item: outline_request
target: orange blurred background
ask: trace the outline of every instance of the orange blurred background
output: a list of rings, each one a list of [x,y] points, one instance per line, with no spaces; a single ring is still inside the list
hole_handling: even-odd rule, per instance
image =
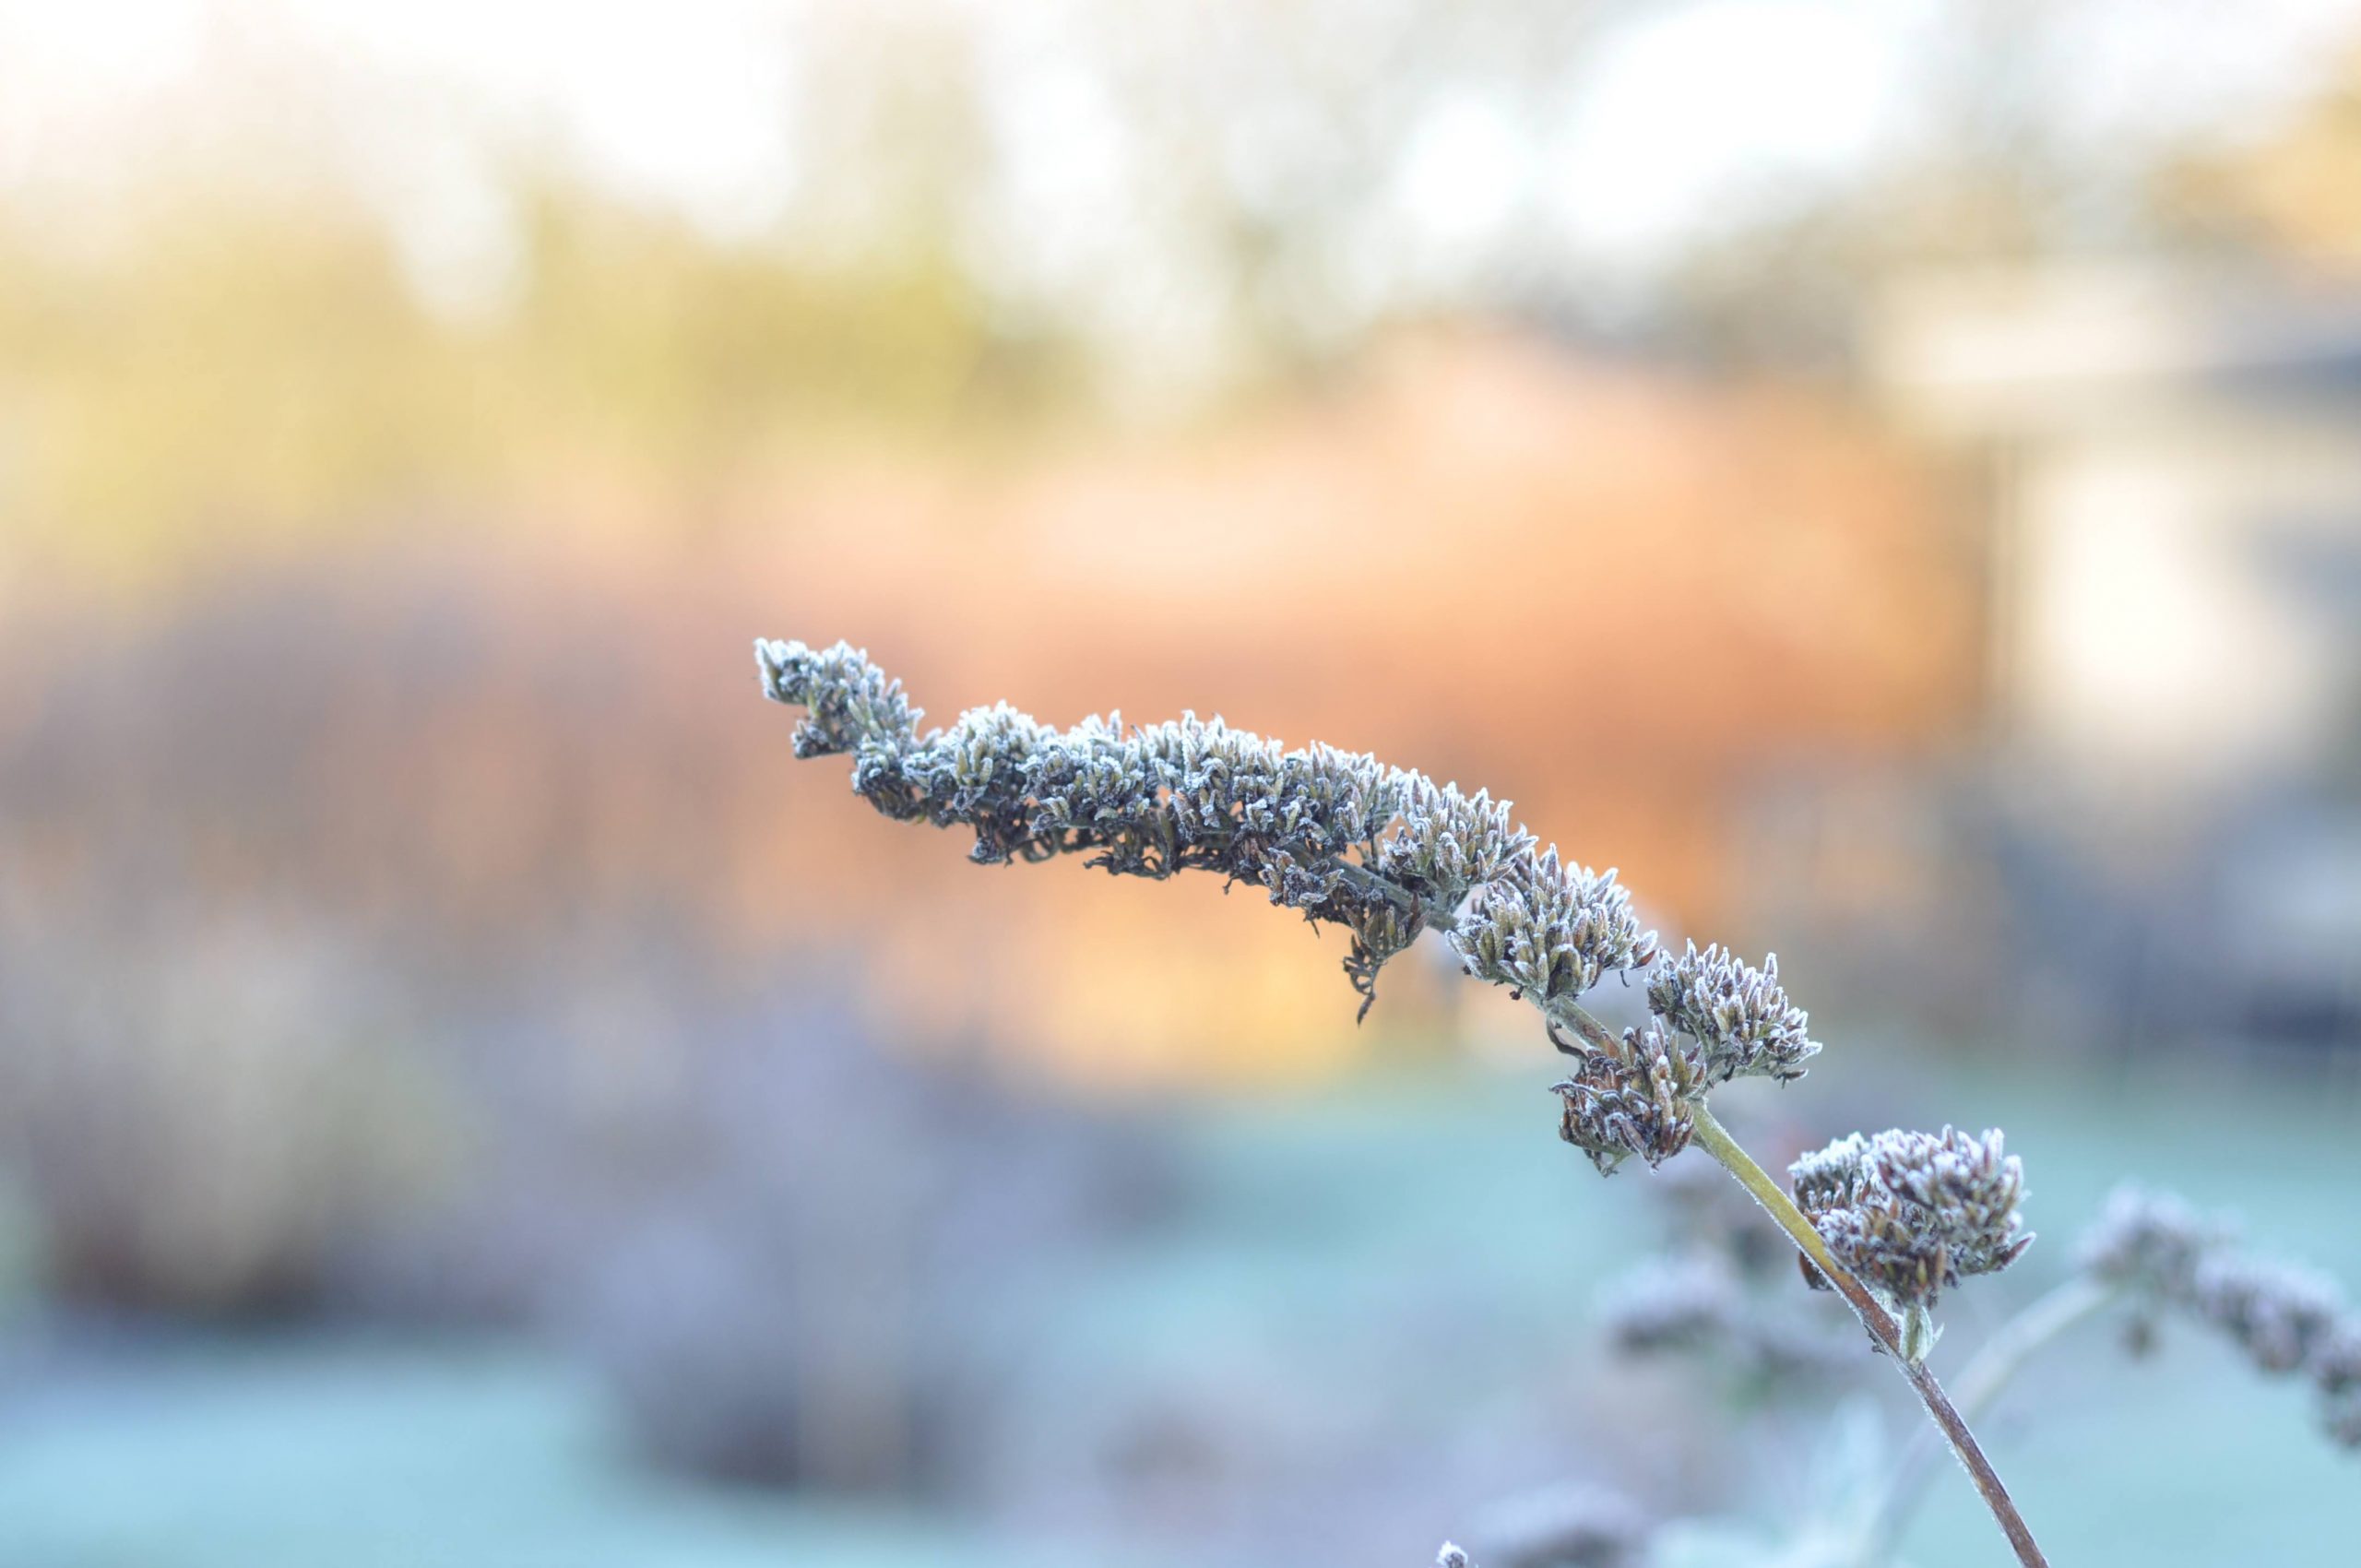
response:
[[[979,1350],[938,1321],[962,1296],[1126,1277],[1109,1258],[1204,1198],[1169,1108],[1273,1119],[1276,1167],[1364,1084],[1410,1086],[1372,1150],[1443,1136],[1423,1111],[1549,1070],[1523,1013],[1407,955],[1358,1029],[1337,943],[1209,882],[1144,887],[1062,865],[981,873],[955,841],[874,817],[831,763],[798,765],[747,658],[756,635],[862,645],[940,721],[1001,698],[1048,720],[1204,713],[1489,788],[1574,859],[1617,868],[1663,932],[1771,949],[1828,1041],[1865,1040],[1892,1082],[2005,1084],[2031,1104],[2229,1060],[2257,1120],[2301,1087],[2350,1110],[2361,1028],[2361,19],[2334,6],[1928,5],[1890,18],[1788,0],[1664,6],[734,5],[689,10],[140,3],[71,18],[0,3],[0,1170],[27,1386],[78,1388],[129,1363],[77,1337],[91,1324],[516,1336],[603,1376],[630,1433],[676,1472],[923,1498],[995,1538],[1043,1527],[1091,1552],[1147,1519],[1175,1562],[1242,1561],[1311,1538],[1250,1479],[1253,1400],[1074,1418],[1082,1403]],[[206,1516],[218,1540],[366,1562],[349,1538],[233,1500]],[[36,1515],[14,1550],[196,1564],[65,1510]],[[1410,1277],[1432,1234],[1382,1228],[1401,1197],[1377,1188],[1331,1226]],[[1151,1474],[1135,1493],[1006,1457],[1012,1430],[1045,1446]],[[0,1496],[47,1494],[66,1442],[30,1417]],[[2094,1196],[2123,1145],[2060,1157],[2059,1196]],[[1038,1153],[1019,1215],[958,1206]],[[770,1404],[731,1386],[777,1341],[789,1345]],[[656,1533],[612,1561],[732,1561]],[[1114,1345],[1163,1321],[1129,1296],[1102,1309]],[[1840,1084],[1779,1134],[1852,1113]],[[1190,1554],[1208,1506],[1225,1547]]]

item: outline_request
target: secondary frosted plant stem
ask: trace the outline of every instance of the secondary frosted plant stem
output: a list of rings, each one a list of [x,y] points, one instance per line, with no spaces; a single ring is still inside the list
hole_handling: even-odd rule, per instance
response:
[[[1880,1348],[1894,1360],[1998,1521],[2024,1568],[2047,1568],[2047,1561],[2001,1480],[1983,1453],[1972,1431],[1925,1362],[1904,1355],[1902,1324],[1835,1256],[1819,1233],[1786,1193],[1701,1103],[1695,1109],[1695,1143],[1730,1172],[1847,1301]]]

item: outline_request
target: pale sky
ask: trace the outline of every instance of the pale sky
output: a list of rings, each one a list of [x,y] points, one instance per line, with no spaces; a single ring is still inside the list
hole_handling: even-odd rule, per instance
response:
[[[791,200],[796,172],[789,113],[801,70],[827,70],[813,45],[814,20],[931,8],[906,0],[0,0],[0,184],[108,178],[111,165],[161,157],[158,141],[232,129],[240,116],[293,113],[278,83],[249,103],[224,88],[222,61],[265,50],[322,63],[320,101],[303,111],[361,151],[429,278],[497,248],[470,129],[488,125],[563,147],[592,177],[636,197],[667,201],[718,230],[761,231]],[[1406,251],[1451,265],[1538,208],[1551,216],[1573,254],[1640,268],[1774,194],[1845,179],[1916,134],[1925,84],[1957,47],[1958,7],[1928,0],[1700,0],[1615,7],[1601,40],[1569,73],[1555,134],[1538,140],[1477,91],[1442,90],[1416,121],[1393,193]],[[2090,136],[2119,141],[2232,122],[2297,89],[2334,46],[2361,40],[2357,0],[2081,0],[2051,73],[2065,81],[2068,116]],[[1003,114],[1023,234],[1067,234],[1090,257],[1092,219],[1130,179],[1108,111],[1057,70],[1058,29],[1092,0],[938,0],[987,30],[1025,34],[1014,111]]]

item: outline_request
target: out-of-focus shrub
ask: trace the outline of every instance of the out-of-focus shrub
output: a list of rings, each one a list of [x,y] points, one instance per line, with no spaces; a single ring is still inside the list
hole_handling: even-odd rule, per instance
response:
[[[611,1383],[635,1438],[658,1462],[701,1474],[844,1490],[955,1489],[977,1475],[995,1428],[995,1396],[1027,1299],[1087,1244],[1142,1217],[1160,1187],[1154,1143],[1103,1114],[1065,1111],[998,1087],[968,1068],[916,1065],[880,1050],[856,1021],[806,993],[708,1032],[670,1084],[635,1102],[603,1141],[573,1151],[608,1169],[602,1185],[621,1202],[577,1267],[552,1279],[554,1318]],[[628,1169],[636,1190],[616,1191],[615,1175]]]
[[[377,1215],[419,1191],[443,1158],[435,1085],[402,1045],[360,962],[312,933],[291,926],[172,921],[131,931],[15,932],[0,968],[0,1163],[21,1185],[38,1233],[41,1271],[65,1298],[214,1316],[297,1307],[318,1297],[341,1250]]]
[[[115,636],[21,639],[44,663],[0,743],[0,1184],[19,1170],[59,1284],[83,1299],[210,1314],[308,1304],[394,1325],[552,1329],[611,1378],[632,1431],[661,1461],[695,1472],[850,1488],[943,1483],[972,1475],[949,1443],[990,1443],[998,1336],[1047,1266],[1129,1214],[1157,1166],[1117,1118],[1057,1106],[966,1063],[950,1030],[911,1046],[843,1009],[813,942],[838,942],[892,968],[874,907],[847,900],[824,858],[777,854],[787,796],[754,765],[780,738],[706,667],[741,615],[721,589],[658,592],[424,547],[417,553],[237,582]]]

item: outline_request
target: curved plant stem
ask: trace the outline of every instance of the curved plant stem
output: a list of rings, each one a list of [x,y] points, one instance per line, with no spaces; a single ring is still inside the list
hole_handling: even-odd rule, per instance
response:
[[[1901,1354],[1901,1326],[1859,1280],[1838,1262],[1811,1225],[1774,1180],[1729,1135],[1703,1102],[1694,1104],[1694,1142],[1729,1170],[1849,1303],[1878,1346],[1892,1358],[1965,1469],[2004,1532],[2023,1568],[2047,1568],[2047,1561],[1997,1473],[1983,1454],[1972,1431],[1930,1370]]]
[[[2046,1346],[2114,1301],[2118,1289],[2081,1276],[2058,1285],[2011,1318],[1988,1338],[1960,1376],[1956,1404],[1966,1420],[1979,1420],[2024,1363]],[[1897,1464],[1866,1532],[1859,1561],[1866,1565],[1889,1562],[1922,1491],[1936,1450],[1930,1435],[1922,1430]]]

